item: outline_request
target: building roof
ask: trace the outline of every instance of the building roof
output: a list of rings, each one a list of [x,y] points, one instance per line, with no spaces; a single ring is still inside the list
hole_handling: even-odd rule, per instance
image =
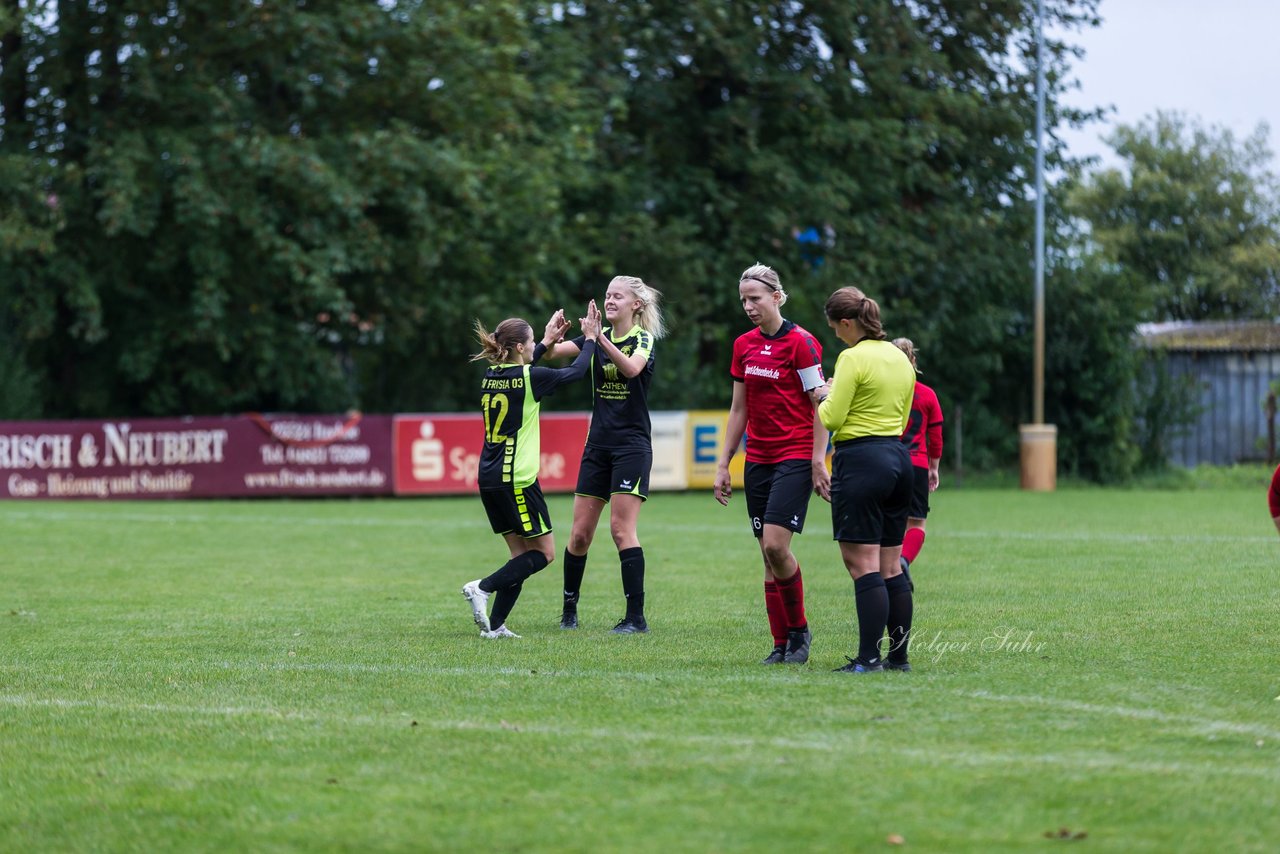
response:
[[[1148,347],[1176,351],[1208,351],[1263,352],[1280,351],[1280,323],[1269,321],[1214,321],[1210,322],[1173,322],[1138,324],[1137,331],[1139,342]]]

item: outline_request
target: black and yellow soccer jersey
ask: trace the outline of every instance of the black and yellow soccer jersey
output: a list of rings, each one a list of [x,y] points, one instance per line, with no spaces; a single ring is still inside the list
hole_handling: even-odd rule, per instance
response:
[[[537,478],[540,462],[540,432],[539,423],[540,401],[561,385],[578,380],[586,374],[595,350],[594,342],[588,342],[571,365],[561,368],[535,367],[528,364],[506,364],[489,367],[481,382],[481,409],[484,419],[484,446],[479,461],[478,484],[481,489],[530,486]]]
[[[610,341],[625,355],[643,354],[648,361],[640,373],[628,379],[619,372],[616,366],[603,351],[597,348],[591,367],[593,390],[593,405],[591,423],[586,444],[590,447],[605,448],[651,447],[651,422],[647,398],[655,366],[653,335],[639,326],[634,326],[625,336],[615,336],[611,328],[603,330],[601,334],[610,336]],[[581,348],[585,338],[579,337],[572,342]]]

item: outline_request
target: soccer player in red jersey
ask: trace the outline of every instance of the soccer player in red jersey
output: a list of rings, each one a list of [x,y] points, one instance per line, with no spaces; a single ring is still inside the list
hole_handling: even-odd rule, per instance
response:
[[[1278,532],[1280,532],[1280,467],[1277,467],[1270,484],[1268,492],[1268,500],[1270,512]]]
[[[926,520],[929,510],[929,494],[937,489],[940,483],[939,468],[943,445],[942,429],[943,414],[935,392],[917,379],[907,427],[900,438],[910,451],[914,477],[912,498],[900,561],[904,573],[913,590],[909,567],[919,554],[925,539]],[[905,337],[892,341],[909,359],[914,370],[919,374],[916,351],[913,342]]]
[[[763,264],[748,268],[740,277],[739,292],[744,311],[756,328],[736,338],[730,371],[734,384],[725,440],[713,488],[716,499],[726,506],[732,492],[729,464],[745,432],[747,438],[745,476],[747,512],[763,558],[765,602],[774,648],[762,664],[806,663],[812,638],[805,613],[801,569],[790,547],[793,534],[802,531],[811,491],[830,501],[830,476],[825,465],[827,434],[806,391],[823,383],[820,344],[809,332],[782,317],[781,308],[787,298],[776,272]]]

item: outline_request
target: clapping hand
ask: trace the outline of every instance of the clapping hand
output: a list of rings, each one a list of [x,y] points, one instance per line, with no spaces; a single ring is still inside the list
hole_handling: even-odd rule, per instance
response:
[[[579,323],[585,337],[589,340],[597,340],[601,330],[601,317],[594,299],[588,304],[587,316],[580,319]]]
[[[563,309],[558,309],[549,319],[541,342],[549,349],[563,340],[564,335],[571,326],[571,321],[565,318]]]

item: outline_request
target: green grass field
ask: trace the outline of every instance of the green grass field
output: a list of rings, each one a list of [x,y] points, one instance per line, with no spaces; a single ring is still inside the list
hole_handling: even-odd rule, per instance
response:
[[[641,514],[651,635],[621,638],[607,632],[622,611],[616,555],[604,524],[588,566],[578,633],[558,630],[560,562],[530,581],[509,623],[522,640],[480,640],[458,588],[506,559],[500,539],[489,533],[478,499],[184,503],[1,503],[0,514],[0,851],[877,851],[969,851],[1274,851],[1280,836],[1280,684],[1276,537],[1261,489],[1158,491],[1063,490],[1053,494],[949,489],[944,481],[916,567],[915,672],[852,676],[830,672],[855,650],[852,585],[839,564],[825,504],[816,501],[796,550],[804,568],[815,651],[809,666],[763,668],[755,662],[769,651],[758,556],[739,496],[724,510],[706,494],[657,494]],[[568,498],[551,499],[562,548],[570,515]]]

